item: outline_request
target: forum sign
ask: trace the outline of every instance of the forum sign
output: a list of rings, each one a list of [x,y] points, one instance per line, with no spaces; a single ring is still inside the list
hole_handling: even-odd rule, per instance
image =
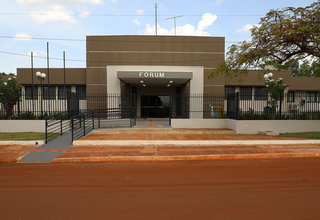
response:
[[[144,71],[146,72],[139,72],[139,78],[165,78],[165,73],[163,72],[150,72]]]

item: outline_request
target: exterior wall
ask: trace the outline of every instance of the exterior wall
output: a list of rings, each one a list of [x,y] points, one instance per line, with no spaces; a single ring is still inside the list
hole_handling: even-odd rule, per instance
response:
[[[227,126],[227,120],[229,119],[171,119],[171,124],[172,128],[226,128]]]
[[[320,121],[318,120],[266,120],[252,121],[238,120],[237,123],[236,129],[236,133],[247,134],[255,134],[259,132],[260,131],[276,131],[280,133],[284,133],[289,132],[287,133],[296,132],[305,132],[320,131]]]
[[[247,121],[243,120],[239,120],[239,121],[231,119],[171,119],[171,124],[173,128],[227,128],[231,129],[235,131],[239,134],[256,134],[260,131],[276,131],[280,133],[284,133],[289,132],[287,133],[298,132],[305,132],[320,131],[320,120],[257,120],[259,121],[251,120]]]
[[[66,84],[67,86],[76,85],[82,85],[82,86],[86,85],[86,69],[84,68],[66,68]],[[64,85],[64,69],[62,68],[50,68],[49,71],[49,80],[50,86],[59,85]],[[32,83],[31,68],[17,68],[17,76],[18,84],[23,85],[32,85]],[[47,68],[34,68],[33,75],[33,81],[34,85],[39,86],[41,83],[37,76],[36,77],[36,72],[41,71],[39,72],[44,73],[47,75],[44,81],[42,82],[43,86],[47,86],[48,84],[48,79]]]
[[[105,93],[107,84],[112,85],[105,76],[106,66],[113,66],[140,65],[152,67],[153,66],[202,66],[208,68],[216,68],[220,62],[224,60],[225,49],[224,42],[224,37],[205,37],[183,36],[130,36],[87,36],[87,89],[88,93]]]
[[[0,132],[45,132],[45,120],[0,120]]]

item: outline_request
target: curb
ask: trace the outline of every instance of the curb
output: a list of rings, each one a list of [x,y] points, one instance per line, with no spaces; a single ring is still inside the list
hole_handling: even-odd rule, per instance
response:
[[[275,145],[284,145],[289,144],[287,145],[300,144],[320,144],[320,140],[241,140],[227,141],[223,140],[217,141],[203,141],[199,140],[187,141],[175,141],[169,140],[171,141],[155,140],[150,141],[148,140],[127,140],[115,141],[111,140],[99,141],[92,140],[88,141],[84,140],[82,141],[74,141],[72,145],[79,146],[89,146],[93,145],[98,146],[103,145],[126,146],[130,146],[153,145],[182,145],[186,146],[190,145],[195,146],[209,146],[242,145],[270,145],[268,144]]]
[[[0,141],[0,145],[36,145],[40,146],[45,144],[44,142],[46,141],[42,140],[36,140],[34,141]]]
[[[125,156],[103,157],[90,157],[68,158],[55,158],[51,163],[66,163],[89,162],[112,162],[119,161],[117,162],[132,161],[173,161],[196,160],[216,160],[239,159],[273,159],[296,158],[306,158],[319,157],[320,155],[319,153],[309,154],[299,154],[277,153],[275,154],[232,154],[212,155],[208,155],[186,156]]]

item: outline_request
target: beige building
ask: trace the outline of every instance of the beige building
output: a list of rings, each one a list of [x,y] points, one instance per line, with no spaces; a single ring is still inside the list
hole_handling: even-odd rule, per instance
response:
[[[168,117],[168,111],[164,111],[171,102],[169,98],[171,94],[191,95],[222,94],[240,92],[240,97],[251,96],[252,103],[262,101],[254,94],[262,94],[264,89],[264,80],[257,77],[258,71],[249,71],[240,85],[237,78],[231,80],[222,76],[208,78],[205,72],[218,66],[225,58],[225,37],[164,36],[87,36],[86,48],[87,58],[87,68],[67,68],[65,80],[67,90],[80,94],[80,108],[87,109],[95,108],[96,104],[100,102],[99,108],[120,107],[125,105],[121,100],[115,104],[104,100],[90,99],[90,94],[135,94],[135,98],[133,105],[137,110],[137,117]],[[283,108],[289,108],[293,103],[306,104],[310,102],[319,103],[320,78],[291,78],[291,71],[271,71],[276,79],[280,76],[288,86],[290,101]],[[43,89],[36,75],[37,70],[50,76],[50,92],[57,94],[57,101],[64,88],[64,70],[60,68],[50,68],[48,75],[46,68],[35,69],[32,73],[30,68],[17,68],[18,81],[27,95],[31,93],[32,79],[31,74],[33,74],[33,85],[35,86],[35,92],[48,90],[48,77],[43,81]],[[189,99],[186,103],[190,112],[200,112],[205,109],[209,109],[211,105],[219,105],[222,109],[226,109],[225,99],[216,103],[206,102],[201,98],[196,101]],[[296,95],[302,93],[306,94],[304,99]],[[208,116],[201,114],[194,117],[204,118]],[[242,110],[247,111],[245,105]]]

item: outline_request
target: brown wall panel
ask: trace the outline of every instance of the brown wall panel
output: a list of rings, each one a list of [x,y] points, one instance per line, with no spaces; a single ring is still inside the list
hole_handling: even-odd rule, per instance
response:
[[[127,36],[87,36],[87,51],[164,51],[197,52],[212,52],[210,51],[222,52],[224,53],[225,46],[224,45],[224,37],[205,37],[183,36],[135,36],[129,35]]]
[[[222,86],[204,86],[204,94],[224,94],[224,88],[226,87]]]
[[[86,69],[84,68],[66,68],[66,85],[85,85],[86,83]],[[50,68],[49,71],[49,81],[50,85],[63,85],[64,83],[64,69],[62,68]],[[29,68],[18,68],[17,71],[18,84],[25,85],[31,85],[32,83],[31,69]],[[36,72],[39,71],[46,74],[47,75],[45,79],[42,83],[44,84],[48,84],[48,79],[47,68],[36,68],[38,69],[34,69],[33,76],[33,81],[34,85],[40,85],[40,81],[36,75]]]
[[[289,90],[293,90],[298,91],[298,90],[303,91],[303,90],[312,91],[319,91],[320,89],[320,77],[309,77],[311,78],[303,77],[293,77],[291,80],[291,84],[289,88]]]
[[[259,73],[259,71],[250,70],[252,71],[248,71],[247,75],[242,77],[241,78],[243,80],[240,84],[238,81],[240,78],[240,77],[235,77],[234,78],[230,80],[230,78],[226,77],[225,80],[225,85],[228,86],[263,86],[265,85],[265,81],[262,75],[261,78],[258,77]],[[291,83],[291,71],[269,71],[272,72],[274,76],[272,77],[275,81],[276,80],[280,77],[283,78],[285,84],[290,85]]]

